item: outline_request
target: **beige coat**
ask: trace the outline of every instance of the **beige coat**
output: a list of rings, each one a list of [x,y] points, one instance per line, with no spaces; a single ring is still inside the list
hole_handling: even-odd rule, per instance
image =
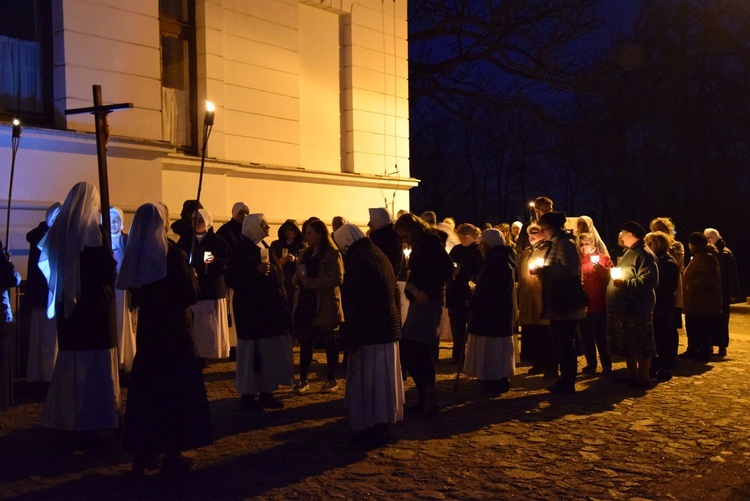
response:
[[[547,246],[547,242],[539,242],[536,246],[527,248],[519,255],[518,264],[518,283],[517,287],[518,321],[518,325],[549,325],[549,320],[540,318],[542,310],[542,289],[540,277],[531,275],[529,271],[529,262],[535,262],[537,257],[545,258]]]
[[[344,321],[341,299],[340,287],[343,282],[344,274],[344,267],[341,255],[337,249],[328,249],[322,254],[317,278],[308,278],[306,288],[315,289],[317,294],[316,314],[313,322],[314,326],[335,328]],[[302,252],[313,252],[309,247]]]

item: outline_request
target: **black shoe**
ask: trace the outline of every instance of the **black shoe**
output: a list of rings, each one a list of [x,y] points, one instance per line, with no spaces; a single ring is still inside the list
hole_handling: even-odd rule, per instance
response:
[[[530,375],[535,375],[542,374],[545,372],[542,368],[535,366],[531,365],[533,366],[526,372]]]
[[[563,380],[559,380],[549,387],[548,388],[548,392],[555,394],[574,394],[576,390],[574,383],[568,383],[561,381]]]
[[[510,388],[510,383],[509,378],[505,377],[499,381],[498,386],[498,392],[501,393],[505,393],[509,392]]]
[[[187,457],[183,456],[179,453],[169,453],[165,455],[160,468],[160,474],[176,474],[191,471],[194,467],[194,461]]]
[[[695,356],[695,352],[692,350],[687,349],[686,351],[676,356],[679,358],[694,358]]]
[[[273,394],[269,392],[261,392],[259,398],[258,402],[260,406],[264,408],[275,409],[280,409],[284,408],[284,403],[275,398]]]
[[[555,379],[559,378],[559,374],[556,370],[554,371],[548,371],[544,372],[543,379]]]
[[[629,385],[634,382],[638,382],[636,377],[622,377],[620,378],[616,378],[614,381],[620,384]]]
[[[612,368],[610,367],[603,367],[602,370],[602,375],[605,376],[610,376],[612,373]]]
[[[656,373],[655,378],[656,379],[660,381],[668,381],[672,379],[673,375],[672,371],[670,370],[662,369]]]
[[[596,373],[596,371],[597,367],[594,365],[588,365],[583,368],[582,367],[581,373],[584,374],[592,374]]]
[[[139,453],[134,456],[132,468],[132,473],[136,475],[143,475],[147,471],[154,471],[159,469],[159,458],[154,453]]]
[[[404,409],[406,413],[413,414],[419,414],[423,412],[424,410],[424,401],[421,400],[416,403],[409,406]]]
[[[240,406],[245,410],[257,412],[263,412],[263,405],[257,400],[255,395],[246,394],[241,396],[240,402]]]
[[[640,381],[636,379],[632,381],[627,384],[627,387],[635,389],[648,389],[652,388],[653,385],[651,381]]]
[[[727,348],[725,347],[720,347],[718,352],[718,356],[724,357],[727,356]]]

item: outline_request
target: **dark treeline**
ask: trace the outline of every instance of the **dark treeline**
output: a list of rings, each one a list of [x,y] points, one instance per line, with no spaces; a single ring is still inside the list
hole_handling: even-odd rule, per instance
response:
[[[410,0],[411,175],[423,181],[411,194],[413,211],[435,210],[440,217],[453,216],[459,221],[499,223],[528,217],[528,200],[541,195],[552,197],[556,208],[570,215],[590,214],[609,246],[614,245],[619,223],[633,219],[646,226],[653,217],[664,215],[674,218],[681,241],[691,232],[716,227],[738,257],[743,290],[750,285],[750,233],[744,230],[743,217],[750,212],[750,3],[743,0],[653,0],[642,2],[609,2],[605,0],[486,1],[458,0]]]

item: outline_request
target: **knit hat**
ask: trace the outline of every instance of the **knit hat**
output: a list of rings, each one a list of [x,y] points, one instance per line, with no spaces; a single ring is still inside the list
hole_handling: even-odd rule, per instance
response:
[[[540,225],[544,224],[545,225],[556,229],[560,229],[564,228],[567,220],[565,215],[561,212],[557,211],[552,211],[544,214],[540,217],[539,222]]]
[[[640,224],[634,221],[630,221],[625,223],[621,226],[621,230],[626,231],[630,233],[639,240],[645,238],[646,232]]]

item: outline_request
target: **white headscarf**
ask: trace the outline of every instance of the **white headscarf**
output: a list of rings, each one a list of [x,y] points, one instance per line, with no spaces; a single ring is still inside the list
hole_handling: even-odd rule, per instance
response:
[[[48,227],[51,227],[59,214],[62,205],[58,202],[56,202],[48,208],[46,212],[45,221]]]
[[[707,238],[710,244],[715,245],[717,241],[721,239],[721,236],[717,230],[713,228],[707,228],[704,230],[704,234]]]
[[[213,225],[213,218],[211,214],[205,209],[200,209],[196,212],[198,212],[204,221],[206,226],[206,231],[208,231]]]
[[[369,216],[370,218],[369,225],[372,230],[376,230],[386,226],[391,223],[392,217],[390,212],[385,208],[369,208]]]
[[[122,231],[124,227],[124,213],[120,208],[114,207],[110,207],[109,211],[110,217],[110,221],[113,221],[116,216],[120,219],[119,227],[116,232],[112,233],[110,224],[111,245],[112,245],[113,256],[117,262],[117,273],[119,273],[125,249],[124,246],[124,239],[122,235]]]
[[[159,203],[146,203],[138,208],[135,213],[116,286],[118,289],[139,288],[143,285],[152,283],[166,276],[167,270],[167,260],[168,242],[165,229],[166,211],[165,206]]]
[[[254,244],[259,245],[262,240],[267,236],[262,227],[262,223],[265,219],[264,214],[258,213],[254,214],[250,214],[243,220],[241,233],[250,239]]]
[[[80,265],[80,254],[85,247],[101,247],[103,242],[99,223],[99,213],[100,203],[98,190],[92,183],[80,182],[71,189],[55,222],[38,245],[41,252],[38,266],[47,280],[49,291],[47,313],[48,318],[54,318],[56,311],[56,302],[60,297],[64,298],[63,318],[69,317],[81,294]]]
[[[245,211],[246,209],[249,213],[249,207],[244,203],[240,201],[241,202],[237,202],[233,205],[231,213],[232,213],[232,217],[235,218],[240,211],[244,209]]]
[[[333,232],[332,236],[337,246],[338,246],[342,253],[345,253],[354,242],[365,237],[365,235],[360,228],[353,224],[347,223],[340,227],[340,228]]]
[[[587,232],[592,234],[594,238],[595,247],[598,252],[609,257],[609,252],[606,246],[600,236],[594,225],[592,218],[586,215],[582,215],[579,219],[583,219],[586,223],[588,227],[588,231]]]
[[[505,246],[505,240],[503,235],[501,231],[495,228],[491,228],[483,231],[480,236],[479,241],[489,248]]]
[[[124,228],[124,213],[120,208],[116,207],[110,207],[109,212],[111,221],[115,215],[119,216],[120,220],[119,228],[116,233],[110,233],[114,236],[120,234]],[[109,231],[111,232],[111,227]]]

